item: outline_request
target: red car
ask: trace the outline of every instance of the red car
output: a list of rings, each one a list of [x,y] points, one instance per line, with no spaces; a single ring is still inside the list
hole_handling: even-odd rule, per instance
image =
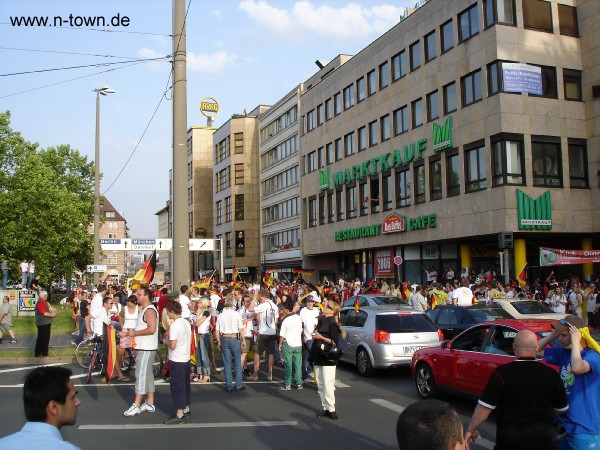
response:
[[[551,325],[556,320],[528,319],[498,319],[491,322],[483,322],[466,330],[451,341],[443,341],[440,346],[422,349],[415,352],[411,361],[411,371],[416,383],[417,392],[424,399],[434,398],[440,390],[464,396],[478,398],[482,393],[492,372],[499,366],[514,361],[513,340],[520,330],[528,329],[536,333],[540,339],[553,331]],[[552,344],[559,345],[557,341]]]

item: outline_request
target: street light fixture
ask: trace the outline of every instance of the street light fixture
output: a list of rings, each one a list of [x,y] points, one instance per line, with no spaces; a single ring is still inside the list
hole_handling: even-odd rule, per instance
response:
[[[116,92],[114,90],[106,86],[93,90],[96,94],[96,119],[95,142],[95,173],[94,196],[94,264],[97,265],[100,263],[100,240],[99,236],[100,218],[100,152],[99,140],[100,118],[100,95],[105,96]],[[93,276],[94,285],[97,285],[99,281],[99,273],[95,272]]]

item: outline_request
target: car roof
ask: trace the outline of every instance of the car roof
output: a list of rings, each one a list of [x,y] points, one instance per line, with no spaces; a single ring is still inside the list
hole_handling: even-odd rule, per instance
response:
[[[492,321],[483,322],[479,325],[483,324],[494,325],[500,325],[509,326],[517,329],[522,330],[528,329],[534,332],[544,331],[548,331],[552,329],[552,324],[558,321],[551,319],[496,319]]]
[[[388,313],[400,311],[412,312],[425,314],[425,312],[416,310],[409,305],[401,304],[397,305],[392,305],[370,306],[360,306],[359,310],[370,312],[384,313]],[[355,309],[351,306],[341,308],[341,311],[346,311]]]

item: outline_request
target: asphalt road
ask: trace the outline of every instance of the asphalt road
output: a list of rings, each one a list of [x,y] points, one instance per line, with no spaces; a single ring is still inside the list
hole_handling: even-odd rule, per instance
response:
[[[336,409],[339,415],[338,422],[327,418],[316,418],[315,414],[321,407],[315,384],[307,383],[304,390],[281,391],[277,389],[283,377],[283,368],[275,368],[273,383],[264,381],[264,374],[255,382],[246,383],[247,389],[242,392],[226,393],[222,374],[212,379],[217,381],[209,384],[192,384],[192,420],[186,425],[166,426],[161,423],[172,413],[169,385],[161,382],[157,386],[156,413],[145,413],[128,419],[122,414],[132,402],[134,394],[132,383],[103,384],[99,377],[95,377],[92,384],[86,385],[82,369],[69,364],[64,364],[74,371],[74,382],[78,389],[81,403],[76,426],[63,428],[63,437],[83,449],[103,449],[112,448],[135,449],[206,448],[231,449],[309,449],[336,448],[353,449],[397,449],[395,430],[397,418],[403,408],[419,399],[408,369],[380,371],[370,378],[360,377],[353,367],[341,364],[337,372]],[[17,365],[1,365],[0,370],[0,437],[19,430],[25,422],[22,403],[22,379],[31,366]],[[475,405],[473,401],[450,396],[443,397],[456,408],[466,427]],[[479,429],[484,439],[471,447],[476,450],[493,448],[495,426],[492,420]]]

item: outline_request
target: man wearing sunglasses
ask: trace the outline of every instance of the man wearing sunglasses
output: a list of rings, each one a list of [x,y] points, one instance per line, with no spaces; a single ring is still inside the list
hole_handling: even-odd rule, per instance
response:
[[[559,450],[573,450],[595,448],[600,448],[600,404],[598,400],[600,396],[600,354],[590,348],[582,337],[580,329],[585,326],[583,319],[574,315],[570,315],[552,325],[553,331],[547,336],[540,340],[538,344],[540,349],[545,349],[537,355],[543,357],[547,363],[557,365],[566,390],[569,403],[569,408],[566,413],[557,419],[566,431],[566,435],[559,441]],[[545,348],[547,344],[558,338],[561,347]]]

